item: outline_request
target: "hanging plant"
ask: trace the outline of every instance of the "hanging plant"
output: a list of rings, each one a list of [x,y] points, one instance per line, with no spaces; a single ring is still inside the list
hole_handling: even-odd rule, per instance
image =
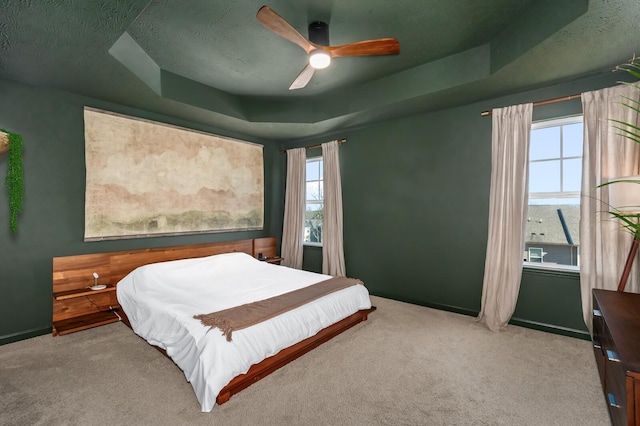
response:
[[[8,161],[7,174],[5,180],[5,186],[7,187],[9,198],[9,205],[10,215],[9,219],[11,231],[15,233],[17,229],[17,217],[22,208],[24,196],[23,165],[22,155],[23,139],[20,135],[0,128],[0,132],[8,135]]]

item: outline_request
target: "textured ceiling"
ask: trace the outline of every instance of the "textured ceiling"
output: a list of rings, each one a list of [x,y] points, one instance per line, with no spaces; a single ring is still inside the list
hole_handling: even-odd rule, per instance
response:
[[[0,7],[0,77],[61,89],[154,112],[203,123],[262,138],[304,138],[390,118],[490,98],[613,68],[640,51],[640,5],[638,0],[409,0],[394,2],[383,0],[275,0],[267,4],[306,37],[308,23],[319,20],[329,24],[331,46],[384,37],[399,39],[401,54],[389,56],[335,58],[330,68],[317,71],[306,88],[289,92],[288,87],[306,63],[305,51],[266,29],[254,17],[264,3],[246,0],[224,1],[200,0],[91,0],[4,1]]]

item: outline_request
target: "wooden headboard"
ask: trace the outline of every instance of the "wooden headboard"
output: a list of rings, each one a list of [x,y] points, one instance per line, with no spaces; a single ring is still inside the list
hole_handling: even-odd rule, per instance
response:
[[[277,250],[275,237],[209,243],[144,249],[66,256],[53,258],[53,285],[56,291],[67,291],[82,288],[93,284],[93,272],[99,273],[99,284],[114,285],[129,273],[138,267],[150,263],[206,256],[234,252],[243,252],[257,257],[258,251],[269,257],[275,256]]]
[[[275,237],[251,239],[199,244],[144,249],[66,256],[53,258],[53,312],[54,334],[56,334],[56,323],[65,320],[70,320],[119,307],[114,290],[117,283],[129,273],[138,267],[151,263],[208,256],[234,252],[243,252],[256,257],[260,253],[269,257],[275,256],[277,251]],[[99,274],[98,283],[106,285],[107,289],[97,292],[83,291],[94,284],[93,272]]]

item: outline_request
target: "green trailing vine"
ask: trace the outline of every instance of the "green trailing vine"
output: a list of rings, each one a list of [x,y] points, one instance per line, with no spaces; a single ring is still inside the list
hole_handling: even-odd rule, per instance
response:
[[[7,174],[5,180],[5,185],[8,191],[9,198],[10,222],[10,229],[14,234],[17,229],[17,221],[18,215],[22,208],[24,196],[23,165],[22,156],[23,140],[22,136],[4,129],[0,129],[4,133],[8,134],[9,141],[8,162]]]

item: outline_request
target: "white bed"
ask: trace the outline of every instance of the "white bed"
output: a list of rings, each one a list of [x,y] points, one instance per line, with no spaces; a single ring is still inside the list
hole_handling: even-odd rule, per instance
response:
[[[199,320],[193,319],[194,315],[210,313],[283,294],[330,278],[330,276],[274,265],[260,261],[245,253],[228,253],[211,256],[157,263],[139,267],[124,277],[117,285],[117,298],[135,333],[154,345],[163,349],[184,372],[186,378],[192,385],[203,412],[212,411],[219,392],[236,376],[246,373],[251,366],[311,336],[358,311],[371,308],[369,293],[364,285],[354,285],[327,295],[296,309],[245,329],[234,331],[231,342],[227,341],[219,329],[203,326]]]

